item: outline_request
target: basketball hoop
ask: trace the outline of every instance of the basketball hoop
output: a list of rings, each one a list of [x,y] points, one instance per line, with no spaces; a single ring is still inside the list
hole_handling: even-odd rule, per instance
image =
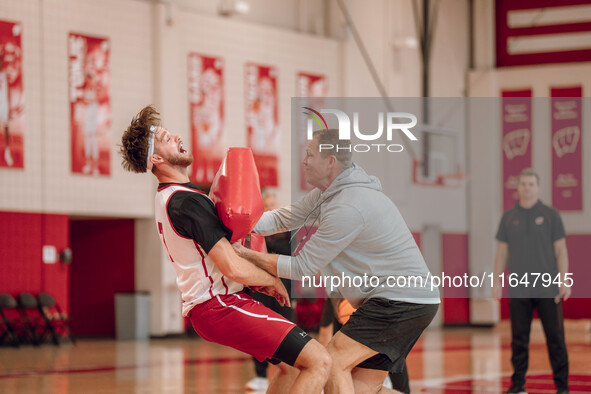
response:
[[[420,135],[424,137],[428,135],[430,140],[429,151],[427,155],[428,163],[428,167],[425,171],[424,160],[420,159],[426,156],[421,149],[417,156],[413,157],[412,172],[412,180],[414,184],[424,186],[430,186],[456,188],[462,187],[463,181],[467,176],[463,170],[463,153],[460,146],[460,138],[456,130],[448,129],[427,125],[422,125],[420,129]]]

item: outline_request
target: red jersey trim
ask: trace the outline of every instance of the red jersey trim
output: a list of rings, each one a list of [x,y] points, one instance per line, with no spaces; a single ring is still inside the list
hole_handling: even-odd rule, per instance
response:
[[[221,279],[222,283],[224,287],[226,290],[225,295],[228,295],[228,291],[229,291],[228,287],[225,282],[224,280],[224,276],[222,274]]]

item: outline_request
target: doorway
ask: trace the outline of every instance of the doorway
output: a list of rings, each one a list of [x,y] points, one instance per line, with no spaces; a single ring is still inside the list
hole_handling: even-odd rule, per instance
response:
[[[134,292],[134,219],[70,218],[70,243],[73,254],[72,262],[70,268],[70,278],[69,283],[71,327],[73,334],[77,336],[106,337],[115,337],[115,314],[114,299],[116,293]]]

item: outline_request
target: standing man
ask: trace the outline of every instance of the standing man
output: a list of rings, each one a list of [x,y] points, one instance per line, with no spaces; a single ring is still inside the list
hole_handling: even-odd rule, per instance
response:
[[[189,180],[187,169],[194,159],[179,137],[160,125],[159,115],[152,106],[147,106],[137,115],[123,134],[120,152],[123,158],[122,166],[127,170],[139,173],[150,171],[157,177],[159,184],[155,199],[155,217],[160,239],[176,272],[178,287],[182,294],[182,315],[189,317],[196,332],[204,339],[240,350],[262,361],[268,359],[280,366],[280,371],[270,385],[268,393],[320,393],[327,380],[331,361],[326,349],[294,324],[256,301],[242,291],[244,286],[256,286],[258,291],[275,297],[281,305],[289,305],[288,294],[280,279],[271,275],[238,256],[229,241],[232,234],[220,221],[212,201]],[[299,369],[299,374],[290,373],[286,363]]]
[[[424,330],[429,325],[436,313],[440,302],[438,289],[431,287],[429,270],[409,230],[395,205],[381,190],[381,186],[377,178],[368,176],[360,167],[351,162],[351,150],[343,149],[350,141],[339,140],[338,130],[331,129],[316,132],[307,146],[304,162],[306,181],[316,188],[289,207],[281,208],[264,213],[254,230],[264,235],[302,228],[309,232],[312,227],[318,226],[317,230],[307,241],[297,256],[258,253],[241,247],[236,247],[241,255],[273,274],[296,280],[314,276],[320,270],[324,276],[344,281],[335,289],[357,309],[342,328],[329,342],[328,347],[333,363],[325,393],[363,393],[394,392],[381,386],[388,372],[402,373],[406,357]],[[416,283],[398,288],[390,279],[415,277]]]
[[[537,310],[544,329],[551,364],[558,394],[569,393],[568,378],[569,365],[564,333],[562,302],[567,300],[572,294],[567,274],[569,264],[563,224],[558,211],[544,204],[538,199],[539,189],[539,176],[529,168],[519,174],[518,190],[519,200],[512,209],[505,212],[501,220],[496,237],[498,244],[495,260],[495,285],[493,289],[494,297],[498,299],[502,296],[502,286],[500,278],[508,264],[510,274],[518,278],[520,286],[508,288],[512,337],[512,363],[514,370],[512,377],[512,386],[506,394],[525,393],[525,376],[528,366],[528,350],[531,324],[534,310]],[[537,275],[541,276],[534,286],[533,282]],[[522,278],[530,282],[526,285]],[[549,284],[547,278],[552,278]]]

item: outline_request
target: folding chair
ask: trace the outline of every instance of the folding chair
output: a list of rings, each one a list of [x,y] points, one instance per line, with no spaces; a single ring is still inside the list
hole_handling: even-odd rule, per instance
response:
[[[21,342],[19,335],[24,336],[26,335],[25,328],[22,322],[17,308],[18,306],[17,301],[10,295],[3,292],[0,296],[0,345],[7,343],[18,348]]]
[[[32,335],[33,344],[38,345],[42,343],[49,337],[50,333],[47,327],[47,324],[39,308],[37,300],[34,296],[27,292],[23,292],[18,296],[19,304],[19,309],[23,323],[25,324]]]
[[[70,319],[68,317],[62,310],[51,295],[46,293],[40,293],[38,297],[40,311],[42,314],[52,338],[54,344],[58,345],[60,337],[69,339],[71,343],[76,343],[70,331],[69,324]]]

